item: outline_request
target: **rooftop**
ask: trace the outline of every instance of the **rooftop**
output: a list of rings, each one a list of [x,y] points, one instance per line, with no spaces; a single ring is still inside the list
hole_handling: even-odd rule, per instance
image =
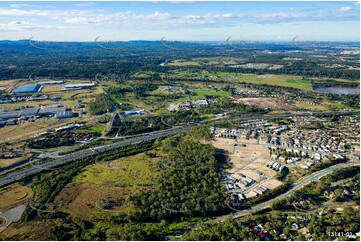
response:
[[[38,84],[29,84],[25,85],[19,86],[13,90],[13,93],[28,93],[37,92],[41,89],[42,85]]]

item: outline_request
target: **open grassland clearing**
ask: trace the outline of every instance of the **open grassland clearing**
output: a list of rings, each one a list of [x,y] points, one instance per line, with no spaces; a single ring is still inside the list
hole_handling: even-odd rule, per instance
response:
[[[150,158],[144,153],[136,155],[127,157],[123,157],[119,159],[112,161],[107,162],[101,161],[87,167],[84,172],[77,176],[74,181],[77,182],[86,182],[99,185],[103,185],[107,184],[113,186],[131,186],[129,187],[138,186],[146,186],[152,184],[153,172],[155,168],[155,164],[158,158]]]
[[[244,59],[242,58],[228,57],[202,57],[200,58],[193,58],[190,60],[186,60],[182,59],[174,60],[166,64],[166,65],[173,66],[192,66],[215,65],[219,66],[232,65],[244,63]]]
[[[5,167],[13,164],[22,160],[24,160],[31,157],[33,155],[29,154],[26,154],[21,157],[18,157],[6,159],[5,158],[3,159],[0,158],[0,168],[3,167]]]
[[[343,110],[349,108],[344,104],[335,102],[325,101],[321,101],[321,102],[317,104],[299,103],[294,104],[295,107],[303,110],[316,111],[322,111],[339,110]]]
[[[100,161],[86,167],[83,172],[74,178],[73,182],[66,186],[54,200],[61,201],[67,205],[66,211],[73,216],[90,221],[100,216],[108,216],[112,215],[116,212],[125,212],[128,208],[124,201],[131,192],[153,186],[155,177],[155,167],[156,163],[159,158],[151,158],[145,153],[141,153],[133,156],[123,157],[110,162]],[[103,209],[103,205],[108,203],[117,205],[110,208]]]
[[[127,207],[124,203],[125,198],[129,193],[129,189],[122,187],[109,187],[109,185],[102,185],[83,182],[75,182],[67,185],[54,199],[56,203],[64,204],[62,211],[68,213],[73,217],[79,218],[83,220],[95,222],[97,218],[101,218],[105,216],[111,216],[117,213],[126,211]]]
[[[172,66],[201,66],[199,65],[201,64],[196,61],[192,61],[180,59],[181,60],[175,60],[168,63],[167,64],[167,65]]]
[[[0,188],[0,212],[4,212],[28,201],[32,198],[33,194],[31,189],[29,187],[18,185],[20,184],[16,183],[2,188]]]
[[[0,91],[9,92],[11,92],[17,84],[20,81],[18,80],[1,80],[0,83]]]
[[[312,91],[313,89],[310,80],[304,80],[301,76],[287,75],[279,75],[267,74],[263,75],[251,74],[247,74],[228,72],[211,72],[207,70],[193,70],[189,69],[187,70],[173,70],[169,76],[169,78],[176,79],[178,78],[183,79],[196,79],[200,81],[224,81],[228,83],[246,83],[259,84],[272,85],[286,87],[290,87],[300,89],[306,91]]]
[[[56,96],[58,96],[62,99],[61,102],[68,101],[66,102],[73,101],[72,105],[76,104],[77,103],[89,103],[95,100],[96,95],[103,92],[102,88],[98,87],[94,89],[85,89],[66,91],[62,91],[60,90],[61,86],[59,85],[45,85],[42,91],[43,94],[50,94]]]
[[[204,64],[213,65],[232,65],[244,63],[245,58],[227,57],[213,57],[205,58],[201,57],[203,58],[194,58],[191,60],[196,61]]]
[[[261,84],[281,86],[286,87],[290,87],[300,89],[306,91],[313,91],[312,86],[310,80],[303,80],[301,76],[283,75],[277,75],[267,74],[263,75],[251,74],[231,73],[223,72],[217,72],[217,76],[227,81],[235,83],[245,82],[246,83]]]
[[[29,122],[25,121],[17,125],[11,126],[6,126],[2,128],[0,128],[0,141],[3,141],[17,139],[29,136],[30,135],[35,135],[39,133],[72,123],[77,122],[84,121],[84,119],[80,117],[74,117],[76,118],[60,119],[48,119],[44,118],[37,120],[34,122]]]
[[[26,224],[22,223],[13,223],[5,230],[1,232],[1,238],[5,240],[11,240],[11,238],[22,238],[24,237],[19,237],[19,235],[27,235],[26,239],[29,240],[34,241],[41,240],[38,238],[52,238],[52,235],[53,229],[57,221],[58,220],[50,219],[46,219],[42,220],[34,220],[27,223]]]
[[[0,104],[0,109],[3,109],[14,110],[15,107],[27,106],[28,107],[38,107],[48,105],[62,105],[65,107],[69,108],[73,108],[78,102],[77,100],[62,100],[58,101],[50,100],[43,100],[39,101],[34,101],[20,102],[12,103]]]

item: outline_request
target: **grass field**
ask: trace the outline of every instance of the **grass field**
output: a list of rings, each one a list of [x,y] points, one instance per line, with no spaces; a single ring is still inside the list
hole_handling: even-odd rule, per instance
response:
[[[198,62],[194,61],[179,60],[175,60],[171,62],[166,65],[173,66],[200,66],[200,64]]]
[[[241,74],[218,72],[217,75],[218,76],[222,78],[231,82],[243,82],[256,84],[277,85],[277,86],[290,87],[300,89],[306,91],[313,91],[312,86],[310,81],[308,80],[302,80],[302,78],[298,76],[282,75],[267,75],[245,74]]]
[[[0,81],[0,89],[1,91],[10,92],[15,86],[20,81],[16,80],[2,80],[4,81]]]
[[[342,110],[348,108],[346,105],[339,103],[335,103],[324,101],[320,103],[315,105],[311,105],[306,103],[296,103],[294,106],[300,109],[314,111],[323,111],[338,110]]]
[[[98,124],[100,125],[95,125],[88,128],[77,129],[73,131],[75,132],[85,132],[96,133],[100,133],[104,130],[105,126],[106,125],[102,125]]]
[[[0,129],[0,141],[4,141],[18,139],[22,138],[49,130],[72,123],[83,121],[85,121],[84,117],[73,117],[75,118],[59,119],[46,119],[42,118],[34,122],[25,121],[17,125],[11,126],[6,126]]]
[[[239,83],[246,82],[244,83],[262,84],[279,86],[284,87],[290,87],[295,88],[306,91],[313,91],[312,85],[310,80],[304,80],[301,76],[285,75],[277,75],[267,74],[263,75],[251,74],[236,73],[226,72],[212,72],[211,68],[208,70],[204,70],[200,71],[189,69],[173,70],[165,77],[171,79],[195,79],[201,81],[224,81],[230,83]],[[343,82],[358,82],[357,80],[335,79],[336,81]],[[310,78],[317,80],[322,80],[325,78]],[[144,74],[144,78],[148,75]]]
[[[0,189],[0,212],[3,212],[8,210],[29,200],[33,195],[32,191],[29,187],[23,186],[18,185],[20,184],[13,184]]]
[[[85,171],[75,178],[74,182],[85,182],[94,184],[98,185],[117,186],[125,187],[124,186],[136,187],[134,186],[143,186],[150,185],[153,175],[153,171],[157,158],[150,158],[144,153],[142,153],[137,155],[126,157],[121,158],[117,160],[109,162],[99,162],[93,165],[88,166]]]
[[[100,161],[86,167],[83,172],[76,176],[71,183],[66,186],[54,200],[61,201],[65,204],[68,204],[67,209],[71,216],[78,217],[85,220],[93,221],[97,218],[104,218],[104,216],[111,216],[117,213],[128,209],[127,205],[123,203],[126,196],[134,191],[150,187],[154,184],[155,172],[155,164],[159,158],[150,158],[144,152],[133,156],[125,157],[106,163]],[[122,204],[110,211],[102,210],[99,206],[103,201],[117,201]]]
[[[240,58],[228,57],[210,57],[206,58],[200,57],[202,58],[192,58],[192,60],[186,60],[180,59],[171,61],[166,65],[173,66],[191,66],[210,65],[217,66],[232,65],[239,64],[244,62],[244,59]]]
[[[25,154],[21,157],[19,157],[8,159],[0,159],[0,168],[3,167],[5,167],[11,165],[15,163],[26,159],[31,157],[33,155],[29,154]]]

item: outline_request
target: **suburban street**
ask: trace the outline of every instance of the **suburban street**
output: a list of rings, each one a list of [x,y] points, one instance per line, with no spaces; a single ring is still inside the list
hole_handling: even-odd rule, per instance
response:
[[[293,186],[288,192],[281,194],[274,198],[265,202],[256,205],[248,209],[243,210],[236,212],[232,215],[227,215],[219,217],[213,220],[213,222],[216,222],[223,221],[228,218],[236,218],[244,216],[269,207],[271,206],[273,202],[287,197],[291,195],[292,192],[299,190],[309,184],[310,182],[315,181],[326,175],[327,175],[340,168],[348,167],[353,166],[357,166],[360,164],[357,162],[346,162],[348,163],[343,163],[331,166],[304,177],[298,182],[293,184]]]

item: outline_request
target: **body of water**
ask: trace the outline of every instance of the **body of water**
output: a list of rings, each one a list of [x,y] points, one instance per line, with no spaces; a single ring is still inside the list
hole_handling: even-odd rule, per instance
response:
[[[349,94],[360,94],[360,88],[358,87],[317,87],[313,89],[315,90],[314,91],[322,92],[326,92],[333,93],[340,95]]]

